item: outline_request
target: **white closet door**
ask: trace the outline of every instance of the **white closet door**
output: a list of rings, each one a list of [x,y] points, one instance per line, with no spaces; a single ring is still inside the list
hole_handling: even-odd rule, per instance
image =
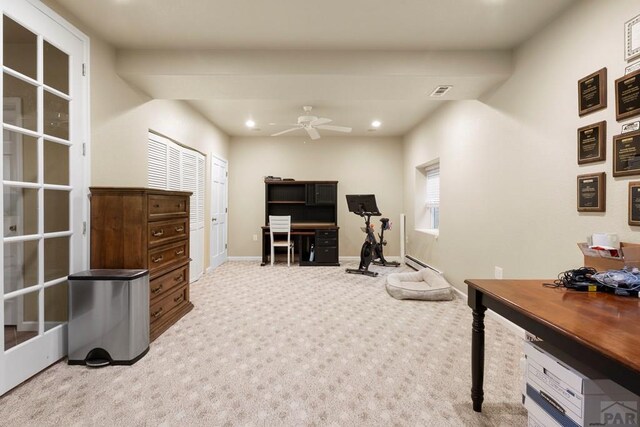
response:
[[[181,163],[181,148],[171,143],[167,145],[168,149],[167,166],[167,190],[179,191],[182,190],[181,185],[182,180]]]
[[[180,146],[168,139],[149,132],[148,177],[149,187],[167,190],[184,191],[193,192],[190,201],[190,256],[192,260],[190,264],[190,281],[192,282],[198,279],[204,273],[204,205],[205,183],[205,157],[196,151]]]
[[[163,189],[167,188],[168,175],[167,172],[167,164],[168,148],[166,143],[152,139],[149,139],[148,152],[149,161],[148,170],[148,184],[150,188]]]

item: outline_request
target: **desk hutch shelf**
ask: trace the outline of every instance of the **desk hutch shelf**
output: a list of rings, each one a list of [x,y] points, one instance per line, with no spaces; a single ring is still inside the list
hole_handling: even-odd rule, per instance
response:
[[[301,266],[338,266],[339,246],[338,241],[337,210],[337,181],[302,181],[280,180],[265,180],[265,220],[262,229],[263,244],[262,257],[264,266],[270,253],[269,234],[269,215],[290,215],[292,222],[292,235]],[[314,260],[310,262],[310,255],[312,244],[314,248]]]

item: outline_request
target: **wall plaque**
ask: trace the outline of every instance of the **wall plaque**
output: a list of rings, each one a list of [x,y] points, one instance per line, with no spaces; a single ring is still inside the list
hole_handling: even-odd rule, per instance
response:
[[[602,121],[585,127],[579,128],[577,132],[578,156],[578,164],[582,164],[603,161],[606,159],[606,121]]]
[[[615,84],[616,98],[616,119],[619,121],[635,116],[640,115],[640,70],[638,70],[616,80]]]
[[[605,195],[605,172],[600,173],[581,175],[577,176],[577,210],[580,212],[604,212],[606,200]]]
[[[628,213],[628,221],[629,225],[633,225],[638,226],[640,225],[640,182],[637,181],[633,182],[629,182],[629,190]]]
[[[636,57],[640,56],[640,14],[625,23],[625,60],[630,61]]]
[[[583,116],[590,113],[607,107],[606,83],[607,75],[607,69],[604,68],[584,78],[578,81],[579,109],[579,116]]]
[[[640,175],[640,131],[627,133],[613,136],[613,176],[619,176]]]

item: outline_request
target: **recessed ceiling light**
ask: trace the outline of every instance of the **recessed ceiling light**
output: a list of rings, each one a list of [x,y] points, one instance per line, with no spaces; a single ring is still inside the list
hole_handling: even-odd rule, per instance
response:
[[[373,120],[375,121],[372,121],[371,126],[374,128],[379,128],[381,126],[381,122],[377,120]]]
[[[253,120],[250,119],[245,122],[246,127],[251,128],[255,127],[255,123],[256,124]]]

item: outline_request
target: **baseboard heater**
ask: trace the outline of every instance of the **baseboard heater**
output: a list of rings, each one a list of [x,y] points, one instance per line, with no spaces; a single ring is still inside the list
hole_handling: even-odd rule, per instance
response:
[[[435,271],[439,273],[443,273],[441,271],[414,257],[409,255],[405,255],[404,260],[405,264],[410,267],[417,271],[426,268],[428,268]]]

